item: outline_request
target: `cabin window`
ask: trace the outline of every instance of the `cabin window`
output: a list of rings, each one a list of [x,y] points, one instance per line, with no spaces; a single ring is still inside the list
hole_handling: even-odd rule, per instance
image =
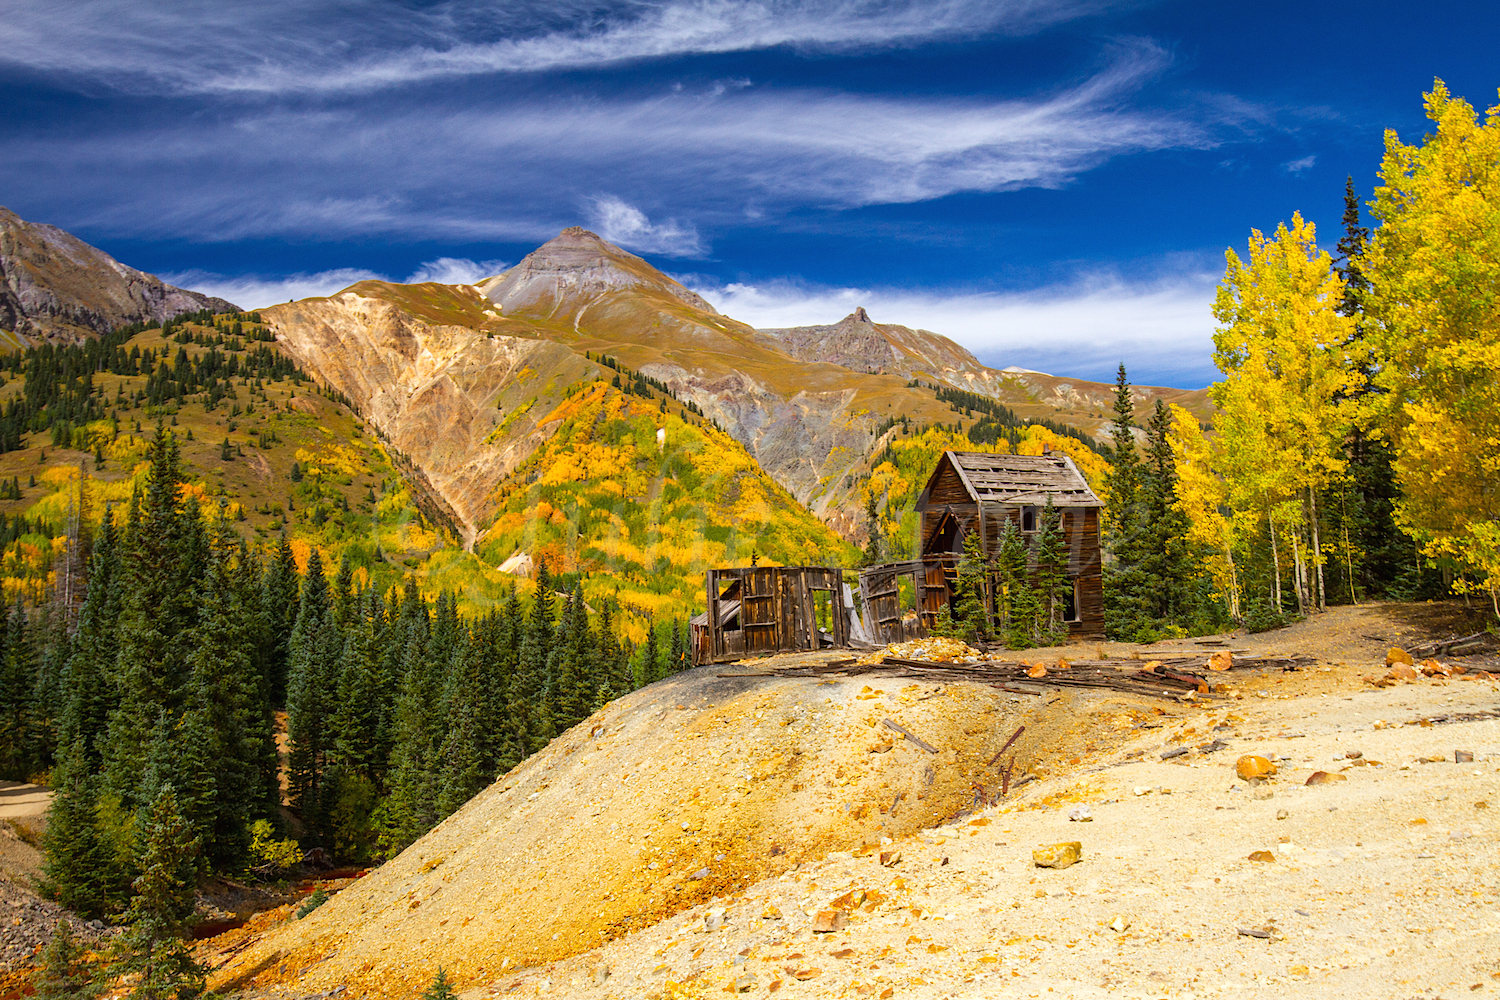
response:
[[[1021,530],[1026,533],[1035,532],[1037,529],[1037,508],[1030,506],[1024,506],[1021,510]]]
[[[1063,622],[1073,623],[1081,621],[1079,610],[1080,605],[1077,579],[1072,579],[1069,586],[1063,589]]]

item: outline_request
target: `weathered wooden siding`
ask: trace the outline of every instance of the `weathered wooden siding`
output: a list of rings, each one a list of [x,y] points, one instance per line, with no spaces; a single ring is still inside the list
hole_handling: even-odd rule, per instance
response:
[[[827,591],[830,611],[829,638],[835,647],[848,644],[848,623],[840,570],[820,567],[749,567],[732,569],[710,569],[706,575],[707,608],[704,623],[706,638],[694,645],[696,662],[721,662],[778,652],[813,650],[822,645],[816,618],[815,591]],[[720,603],[727,590],[732,590],[740,602],[737,630],[721,626]]]

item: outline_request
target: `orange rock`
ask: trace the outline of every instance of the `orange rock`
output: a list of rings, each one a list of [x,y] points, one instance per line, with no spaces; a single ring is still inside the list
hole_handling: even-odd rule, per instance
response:
[[[1070,661],[1064,658],[1060,658],[1053,669],[1060,670],[1065,670],[1070,669],[1071,665]]]
[[[1452,676],[1453,670],[1446,665],[1434,659],[1427,659],[1421,666],[1421,673],[1429,677],[1438,676],[1447,677]]]
[[[1028,677],[1039,678],[1047,676],[1047,672],[1046,667],[1040,664],[1036,664],[1027,670]]]
[[[1244,755],[1236,762],[1236,773],[1243,780],[1249,781],[1269,778],[1277,773],[1277,767],[1273,762],[1263,756],[1253,755]]]
[[[1390,669],[1386,676],[1391,679],[1405,681],[1415,681],[1419,675],[1415,668],[1408,663],[1398,663]]]
[[[1258,850],[1253,852],[1248,856],[1248,860],[1255,862],[1274,862],[1276,859],[1272,852],[1264,850]]]
[[[1346,781],[1347,776],[1339,773],[1333,773],[1319,770],[1315,772],[1306,780],[1305,784],[1310,786],[1327,784]]]
[[[1232,656],[1229,650],[1222,650],[1213,653],[1209,658],[1207,666],[1212,670],[1217,671],[1226,671],[1230,669],[1232,665]]]
[[[1391,647],[1386,654],[1385,662],[1388,667],[1397,664],[1404,664],[1409,666],[1413,666],[1415,662],[1410,654],[1404,650],[1398,647]]]
[[[812,929],[814,933],[833,933],[842,929],[846,918],[845,911],[837,909],[820,910],[815,919]]]

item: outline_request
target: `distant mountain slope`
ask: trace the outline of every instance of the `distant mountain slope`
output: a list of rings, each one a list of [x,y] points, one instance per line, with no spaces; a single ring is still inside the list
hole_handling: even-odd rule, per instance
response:
[[[170,286],[154,276],[129,267],[66,232],[50,225],[27,222],[0,206],[0,330],[20,339],[16,347],[41,340],[75,342],[86,336],[102,334],[119,325],[152,320],[165,321],[179,315],[209,309],[216,313],[235,312],[239,308],[226,301]]]
[[[498,511],[498,487],[555,429],[537,423],[585,380],[613,376],[605,357],[658,383],[646,395],[687,419],[695,409],[741,443],[774,480],[847,537],[860,536],[859,488],[893,435],[937,423],[967,429],[980,415],[970,406],[937,396],[937,388],[967,392],[1001,403],[1022,420],[1049,419],[1097,435],[1107,421],[1114,388],[1104,384],[989,368],[956,343],[935,333],[874,322],[862,309],[834,325],[760,331],[719,313],[707,302],[645,261],[576,226],[543,245],[510,270],[470,286],[362,282],[334,296],[275,306],[263,311],[289,353],[347,397],[427,474],[462,520],[470,541],[487,531]],[[1142,387],[1135,390],[1140,405],[1163,396],[1207,416],[1205,393]]]

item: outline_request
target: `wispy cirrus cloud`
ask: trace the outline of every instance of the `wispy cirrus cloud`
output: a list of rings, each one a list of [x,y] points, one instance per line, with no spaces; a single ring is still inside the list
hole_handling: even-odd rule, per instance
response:
[[[434,282],[445,284],[470,284],[505,270],[510,264],[499,260],[476,261],[465,258],[442,257],[423,263],[404,279],[398,279],[366,269],[342,268],[316,272],[302,272],[276,276],[250,274],[229,276],[198,270],[162,274],[162,278],[170,284],[226,299],[246,309],[253,309],[304,298],[328,296],[363,280],[401,280],[405,283]]]
[[[450,0],[420,7],[391,0],[351,0],[331,5],[259,0],[207,5],[193,0],[12,0],[0,22],[0,63],[95,82],[137,93],[233,93],[260,94],[357,92],[454,77],[610,66],[628,61],[687,55],[751,51],[777,47],[837,51],[902,46],[981,34],[1022,35],[1122,4],[1096,0],[608,0],[597,4],[572,0]]]
[[[0,177],[20,190],[68,199],[76,218],[60,221],[118,233],[163,232],[213,240],[290,236],[334,237],[391,234],[474,241],[543,239],[582,216],[634,250],[692,258],[709,252],[703,230],[723,220],[743,221],[750,205],[763,217],[809,205],[835,209],[923,201],[957,193],[1060,186],[1112,157],[1167,148],[1207,148],[1220,141],[1224,124],[1187,108],[1172,112],[1130,106],[1136,91],[1171,62],[1165,51],[1145,41],[1117,47],[1107,67],[1087,80],[1032,98],[904,97],[803,89],[670,90],[648,98],[555,96],[489,107],[451,106],[383,107],[378,115],[347,108],[249,110],[211,122],[178,120],[112,135],[105,130],[11,141]]]
[[[687,283],[725,314],[762,329],[835,323],[858,307],[865,307],[874,321],[931,330],[957,341],[986,363],[999,368],[1013,365],[1099,381],[1110,381],[1120,361],[1131,371],[1168,384],[1197,387],[1217,377],[1210,360],[1214,324],[1211,309],[1216,281],[1211,273],[1186,272],[1151,281],[1130,281],[1108,273],[1082,275],[1072,281],[1021,292],[972,292],[891,288],[821,287],[794,281],[717,284],[689,279]]]

